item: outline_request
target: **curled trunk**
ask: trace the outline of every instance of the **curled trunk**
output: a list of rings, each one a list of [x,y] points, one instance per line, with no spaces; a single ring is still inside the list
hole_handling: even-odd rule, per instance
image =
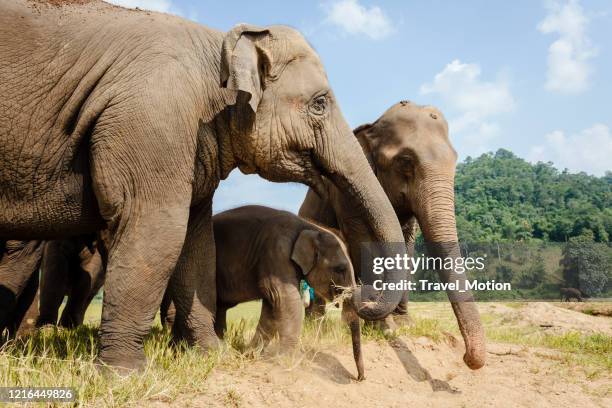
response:
[[[360,211],[370,230],[375,241],[379,243],[391,244],[403,243],[404,239],[400,225],[394,210],[388,198],[371,168],[351,130],[346,125],[345,136],[335,139],[336,143],[321,150],[325,153],[316,157],[325,174],[333,183]],[[368,320],[378,320],[384,318],[393,311],[399,302],[402,295],[401,291],[391,290],[373,290],[370,282],[364,282],[365,286],[355,293],[353,304],[357,314],[362,318]],[[396,283],[406,278],[406,271],[400,268],[387,269],[382,276],[382,281],[386,283]],[[391,257],[395,256],[399,247],[405,251],[405,245],[378,245],[374,256]],[[360,260],[353,259],[353,263]]]

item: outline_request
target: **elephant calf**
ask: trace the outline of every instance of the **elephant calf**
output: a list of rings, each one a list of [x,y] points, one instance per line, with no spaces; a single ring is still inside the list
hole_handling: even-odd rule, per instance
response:
[[[260,206],[246,206],[220,213],[213,217],[213,227],[216,244],[217,274],[216,278],[217,292],[217,309],[214,329],[221,338],[226,327],[226,311],[239,303],[262,299],[261,315],[251,347],[266,346],[275,335],[279,335],[281,350],[286,351],[293,350],[297,346],[303,318],[303,308],[299,285],[301,279],[305,279],[320,297],[330,301],[344,289],[355,287],[354,271],[345,245],[333,231],[316,225],[291,213]],[[360,344],[360,332],[359,319],[350,301],[345,301],[343,307],[343,318],[350,324],[354,355],[360,380],[365,379]],[[162,320],[166,321],[167,311],[162,309]]]

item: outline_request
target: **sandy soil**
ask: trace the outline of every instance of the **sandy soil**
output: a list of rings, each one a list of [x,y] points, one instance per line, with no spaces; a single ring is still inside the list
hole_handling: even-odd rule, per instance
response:
[[[573,377],[559,374],[554,354],[549,350],[522,350],[516,346],[490,344],[487,367],[475,372],[464,366],[461,360],[462,350],[446,344],[437,345],[425,338],[412,340],[404,338],[387,343],[368,343],[364,350],[367,360],[367,379],[361,383],[354,381],[354,366],[349,350],[328,350],[316,354],[311,361],[303,362],[296,368],[287,368],[273,362],[260,361],[237,370],[218,369],[211,374],[206,395],[178,399],[172,406],[211,407],[239,406],[248,407],[404,407],[408,405],[418,407],[612,407],[612,398],[609,393],[610,380],[602,379],[588,382],[581,373]]]
[[[612,302],[563,302],[557,304],[558,306],[572,310],[578,311],[593,315],[600,316],[605,316],[612,317]]]
[[[463,344],[449,334],[447,341],[437,344],[427,338],[403,338],[378,342],[370,341],[364,347],[367,380],[358,384],[354,379],[356,371],[349,347],[336,347],[309,354],[304,354],[301,361],[292,366],[285,361],[264,361],[250,362],[239,368],[216,368],[209,378],[207,392],[198,396],[185,396],[173,402],[170,406],[215,407],[367,407],[601,407],[612,407],[612,374],[588,380],[583,369],[560,364],[561,354],[552,350],[500,344],[488,344],[488,362],[484,369],[472,372],[462,362]],[[611,318],[586,315],[546,303],[530,303],[518,309],[498,304],[481,304],[481,312],[512,316],[512,322],[522,322],[538,325],[551,323],[560,330],[577,330],[592,331],[596,327],[609,333]]]
[[[576,307],[577,311],[569,308],[568,303],[529,302],[518,308],[509,307],[498,303],[484,303],[480,305],[481,312],[485,311],[490,313],[501,314],[506,318],[506,323],[521,325],[537,326],[557,332],[562,332],[574,330],[589,333],[599,332],[612,335],[612,318],[601,315],[594,316],[582,313],[580,308]]]

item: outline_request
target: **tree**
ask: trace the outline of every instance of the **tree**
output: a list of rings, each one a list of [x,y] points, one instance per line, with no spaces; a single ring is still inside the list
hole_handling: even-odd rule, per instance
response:
[[[541,251],[538,251],[537,255],[533,259],[532,263],[528,267],[528,268],[518,275],[516,284],[519,288],[524,289],[532,289],[540,285],[544,280],[546,272],[544,264],[544,259]]]
[[[511,282],[512,280],[513,275],[513,271],[511,267],[506,265],[498,265],[496,268],[495,279],[499,282]]]
[[[486,153],[477,158],[471,158],[457,165],[455,185],[457,222],[459,236],[462,240],[479,241],[528,241],[533,240],[566,242],[569,238],[592,232],[596,242],[612,242],[612,171],[600,178],[582,173],[574,174],[567,171],[560,172],[550,163],[532,164],[516,156],[508,150],[501,149],[494,153]]]
[[[580,289],[584,293],[590,296],[596,296],[604,292],[609,281],[612,275],[612,251],[609,245],[594,242],[593,236],[592,232],[576,237],[570,238],[563,251],[563,256],[560,262],[566,286]]]

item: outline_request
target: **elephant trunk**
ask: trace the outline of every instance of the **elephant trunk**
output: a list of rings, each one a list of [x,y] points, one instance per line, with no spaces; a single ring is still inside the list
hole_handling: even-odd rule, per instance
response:
[[[454,200],[453,183],[445,181],[429,182],[430,189],[423,194],[425,204],[420,206],[421,210],[417,217],[430,254],[443,260],[450,258],[454,260],[461,257],[457,235],[454,208]],[[472,295],[470,291],[461,292],[453,290],[447,290],[447,294],[451,303],[460,330],[465,343],[466,351],[464,357],[465,364],[472,369],[480,369],[485,363],[485,337],[479,314]],[[442,262],[442,267],[438,271],[441,282],[458,282],[458,288],[466,288],[466,279],[465,272],[459,272],[454,269],[443,269],[446,262]]]
[[[366,222],[376,242],[381,243],[403,243],[403,234],[395,212],[386,194],[380,185],[350,128],[345,124],[343,131],[343,137],[334,138],[335,143],[320,150],[324,154],[318,154],[317,159],[323,170],[324,175],[332,181],[339,191],[343,192],[359,211],[361,216]],[[365,282],[366,288],[362,287],[355,292],[353,304],[358,315],[362,318],[368,320],[378,320],[385,317],[394,310],[401,298],[403,292],[395,290],[374,290],[370,282]],[[406,272],[400,268],[386,269],[381,279],[383,283],[397,283],[406,278]],[[375,248],[376,256],[384,256],[391,257],[395,256],[399,248],[405,249],[405,245],[380,245]],[[353,263],[359,260],[353,257]],[[351,236],[346,238],[351,241]]]
[[[351,334],[351,338],[353,351],[353,354],[357,369],[357,380],[360,381],[365,380],[363,356],[361,346],[361,339],[360,320],[351,302],[348,300],[344,302],[342,309],[342,316],[349,326]]]

